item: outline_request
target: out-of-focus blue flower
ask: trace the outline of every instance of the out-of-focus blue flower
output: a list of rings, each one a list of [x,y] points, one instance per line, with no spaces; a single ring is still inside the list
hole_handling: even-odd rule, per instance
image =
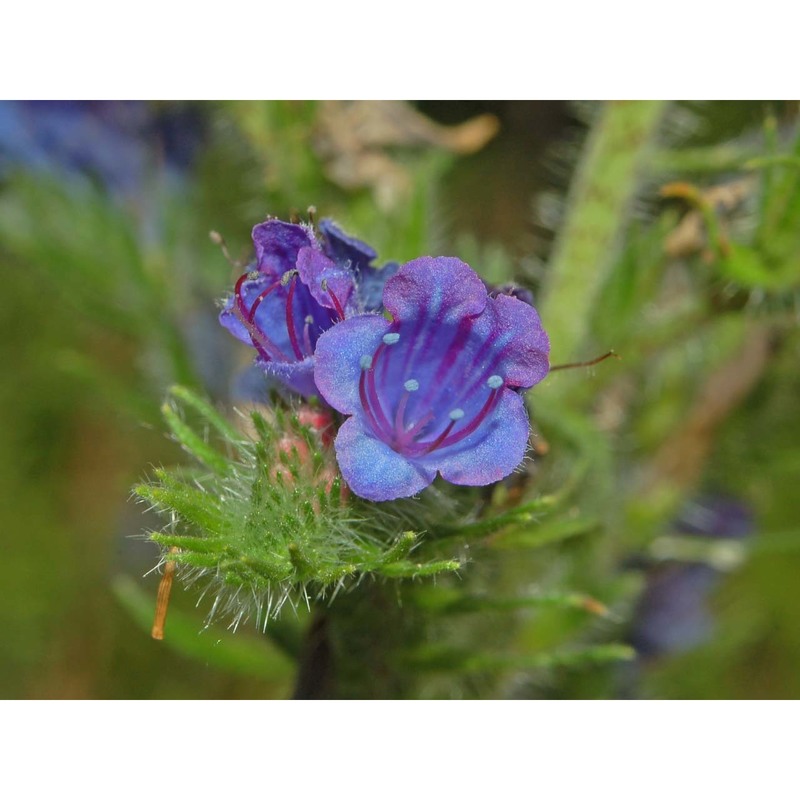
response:
[[[509,475],[524,459],[529,435],[529,424],[521,392],[542,380],[549,370],[549,343],[535,308],[507,295],[490,297],[482,281],[468,265],[457,259],[423,257],[403,265],[384,285],[383,302],[392,319],[373,314],[359,315],[334,326],[321,336],[317,346],[316,381],[321,394],[331,406],[350,417],[339,430],[335,444],[338,463],[346,482],[357,495],[377,502],[414,495],[430,484],[438,473],[451,483],[474,486],[491,484]]]
[[[736,499],[719,495],[710,495],[686,504],[675,522],[675,527],[678,532],[689,535],[717,539],[733,539],[738,540],[746,538],[753,533],[754,519],[752,510]]]
[[[201,113],[195,107],[170,105],[162,108],[138,101],[0,101],[0,176],[19,168],[35,171],[57,173],[70,179],[87,178],[101,184],[115,196],[129,196],[138,192],[155,166],[164,166],[174,176],[189,166],[201,141],[205,127]]]
[[[691,563],[672,561],[651,566],[647,571],[645,588],[635,611],[629,641],[643,658],[651,658],[668,653],[686,651],[708,639],[713,630],[713,619],[707,607],[708,597],[720,580],[721,573],[710,564],[701,562]],[[736,499],[720,496],[706,496],[687,504],[674,523],[675,533],[712,540],[719,539],[740,540],[752,534],[754,524],[752,511]]]
[[[311,226],[268,220],[252,229],[257,261],[253,267],[239,278],[220,315],[220,322],[235,336],[257,350],[257,363],[265,372],[293,390],[305,396],[317,394],[314,378],[314,354],[318,337],[335,323],[369,308],[373,308],[374,285],[382,283],[388,273],[370,266],[376,255],[368,245],[345,235],[331,220],[323,220],[320,226],[322,240],[318,241]]]
[[[686,651],[700,644],[708,638],[713,628],[713,621],[706,603],[709,592],[718,584],[718,572],[706,564],[671,563],[654,567],[648,571],[645,590],[639,600],[635,613],[634,623],[628,639],[641,657],[651,658],[668,653]]]

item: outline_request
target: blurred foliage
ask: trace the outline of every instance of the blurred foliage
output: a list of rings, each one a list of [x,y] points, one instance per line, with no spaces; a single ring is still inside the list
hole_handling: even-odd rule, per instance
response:
[[[5,167],[0,180],[0,253],[6,278],[0,350],[7,376],[0,390],[0,486],[6,562],[5,657],[0,665],[1,694],[12,697],[637,697],[798,697],[800,642],[793,576],[800,560],[800,531],[794,487],[800,470],[798,292],[800,285],[800,141],[795,104],[718,103],[698,104],[423,104],[425,110],[450,123],[484,110],[498,115],[502,127],[495,140],[489,120],[457,132],[426,122],[410,108],[271,102],[202,104],[189,109],[204,120],[204,142],[177,180],[154,141],[146,173],[131,192],[118,193],[78,172]],[[533,458],[524,471],[488,492],[455,494],[448,525],[433,524],[425,505],[445,502],[434,487],[423,504],[388,504],[361,551],[341,558],[353,567],[334,602],[315,602],[325,564],[279,546],[269,581],[288,581],[296,608],[265,626],[242,625],[234,636],[220,619],[207,623],[214,602],[196,586],[173,592],[163,643],[147,638],[156,596],[158,541],[167,555],[180,536],[218,530],[219,542],[179,542],[186,562],[209,546],[235,547],[211,486],[232,485],[246,470],[251,503],[258,473],[271,474],[265,454],[277,445],[269,411],[254,410],[257,437],[245,438],[230,402],[233,379],[249,357],[216,326],[214,305],[235,274],[207,234],[219,230],[235,260],[249,259],[249,228],[266,215],[304,214],[309,204],[375,246],[384,261],[426,254],[457,254],[492,281],[519,280],[533,288],[558,361],[590,358],[613,348],[623,359],[554,374],[530,394]],[[711,563],[720,580],[695,602],[709,605],[715,623],[704,643],[644,658],[624,642],[652,570],[681,563]],[[731,494],[754,510],[758,529],[726,562],[714,548],[670,546],[675,519],[690,500],[707,493]],[[153,475],[152,464],[180,465],[155,472],[156,482],[140,490],[151,505],[181,509],[190,532],[174,530],[126,499],[131,485]],[[405,563],[401,533],[415,530],[413,563],[458,563],[458,573],[413,580],[413,568],[391,574],[389,552]],[[291,502],[340,505],[313,480]],[[287,486],[298,486],[290,447],[282,465]],[[157,410],[173,384],[183,385],[166,405],[166,426]],[[531,138],[534,128],[552,131],[549,141]],[[299,425],[300,445],[319,450]],[[313,583],[308,606],[300,586]]]

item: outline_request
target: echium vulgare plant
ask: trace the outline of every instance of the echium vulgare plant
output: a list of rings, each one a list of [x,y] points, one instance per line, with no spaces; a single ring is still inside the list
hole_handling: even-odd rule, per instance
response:
[[[219,317],[222,325],[255,351],[255,364],[286,390],[250,415],[249,433],[231,423],[199,397],[177,386],[164,413],[174,435],[201,464],[201,468],[157,472],[157,481],[137,488],[141,497],[172,515],[170,528],[151,537],[163,548],[163,560],[187,579],[203,581],[216,596],[212,612],[229,612],[235,623],[252,615],[263,625],[286,603],[333,596],[370,575],[387,579],[415,578],[459,569],[464,565],[450,535],[437,537],[436,532],[458,530],[459,521],[479,507],[479,494],[447,486],[485,487],[507,478],[525,460],[530,432],[523,394],[548,374],[549,341],[533,305],[510,294],[491,290],[466,263],[451,257],[421,257],[402,265],[371,266],[377,253],[326,219],[316,228],[270,219],[253,229],[256,263],[239,278]],[[220,450],[198,433],[187,417],[192,413],[219,438]],[[431,487],[438,474],[444,481]]]

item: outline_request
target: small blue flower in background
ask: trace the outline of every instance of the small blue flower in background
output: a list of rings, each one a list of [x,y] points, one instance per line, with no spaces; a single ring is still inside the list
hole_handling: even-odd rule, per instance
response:
[[[671,562],[651,566],[647,569],[645,587],[634,614],[629,640],[642,658],[650,659],[670,653],[684,652],[708,640],[714,632],[714,621],[708,605],[709,597],[722,578],[722,572],[707,563]],[[736,498],[712,495],[699,498],[685,507],[673,524],[675,533],[710,540],[744,540],[753,534],[755,525],[752,510]]]
[[[549,340],[533,307],[508,295],[490,297],[482,281],[468,265],[457,259],[424,257],[407,263],[384,284],[383,303],[392,318],[366,313],[335,325],[320,337],[316,351],[316,383],[323,397],[334,409],[351,416],[340,428],[335,444],[337,460],[344,478],[354,493],[369,500],[381,501],[414,495],[430,484],[439,472],[450,483],[475,486],[491,484],[507,476],[522,462],[528,445],[529,423],[521,392],[542,380],[549,370]]]
[[[4,177],[17,169],[57,174],[67,182],[88,178],[101,184],[116,198],[130,198],[142,192],[154,170],[161,169],[174,181],[191,167],[208,127],[201,107],[185,104],[164,106],[138,101],[0,101],[0,176]]]
[[[364,310],[374,310],[375,285],[381,289],[383,281],[395,270],[389,265],[382,270],[370,266],[376,255],[369,246],[344,234],[328,219],[320,223],[322,242],[318,241],[311,227],[271,219],[253,228],[256,265],[239,278],[220,315],[220,322],[235,336],[258,351],[256,362],[267,373],[291,389],[305,396],[317,394],[314,378],[314,353],[318,337],[336,322]]]
[[[753,511],[738,499],[723,495],[710,495],[701,497],[693,502],[687,503],[674,523],[676,531],[685,534],[713,539],[727,539],[740,540],[748,538],[754,532],[754,518]]]

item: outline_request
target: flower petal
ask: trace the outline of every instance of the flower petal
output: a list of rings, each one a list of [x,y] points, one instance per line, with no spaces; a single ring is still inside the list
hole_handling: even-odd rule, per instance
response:
[[[325,308],[336,309],[336,305],[331,294],[333,294],[343,310],[349,305],[355,290],[353,273],[343,268],[320,251],[310,247],[304,247],[299,252],[296,264],[301,281],[306,285],[314,299]],[[323,283],[328,289],[322,289]]]
[[[252,236],[256,252],[257,264],[259,271],[279,278],[287,271],[294,268],[300,249],[304,247],[315,246],[315,241],[312,233],[304,226],[283,222],[279,220],[269,220],[253,227]]]
[[[275,283],[274,278],[257,272],[251,272],[252,278],[248,277],[241,285],[242,302],[245,309],[249,310],[262,292]],[[251,337],[245,326],[234,312],[235,295],[231,295],[227,299],[219,316],[220,323],[236,337],[245,343],[252,346]],[[272,295],[267,304],[261,303],[258,312],[258,323],[261,324],[264,319],[267,306],[276,300]]]
[[[357,277],[358,297],[363,311],[379,311],[383,305],[383,292],[386,281],[394,275],[400,269],[400,263],[390,262],[379,268],[369,266],[361,270]]]
[[[368,314],[348,319],[335,325],[322,334],[317,342],[315,352],[315,380],[321,395],[332,407],[345,414],[363,413],[359,392],[359,383],[361,375],[361,357],[374,353],[381,341],[381,337],[389,330],[390,323],[381,315]]]
[[[343,266],[349,265],[352,270],[357,271],[365,267],[377,257],[377,252],[365,243],[344,233],[332,220],[325,218],[320,221],[319,226],[325,245],[325,252],[335,261]]]
[[[233,311],[235,301],[235,297],[229,297],[225,302],[224,306],[218,317],[220,324],[228,330],[231,334],[244,343],[252,346],[252,340],[250,335],[243,323],[237,318]]]
[[[245,310],[250,311],[262,293],[271,287],[275,287],[259,302],[254,321],[256,326],[274,347],[267,347],[268,353],[274,360],[282,360],[282,355],[290,358],[291,348],[285,319],[286,289],[281,286],[275,286],[275,277],[253,272],[256,278],[245,280],[241,287],[242,301]],[[227,300],[219,317],[220,323],[242,342],[254,347],[251,335],[234,310],[235,296],[231,296]]]
[[[528,446],[529,432],[529,422],[522,395],[508,389],[502,389],[502,395],[494,412],[475,432],[456,445],[432,452],[416,462],[424,462],[425,466],[437,469],[444,479],[457,485],[480,486],[494,483],[508,476],[522,463]]]
[[[308,357],[301,361],[291,362],[280,362],[274,361],[266,362],[262,359],[257,359],[256,363],[263,368],[266,374],[275,378],[292,390],[306,397],[314,396],[319,394],[314,379],[314,357]]]
[[[456,258],[442,257],[422,257],[404,264],[395,275],[387,280],[384,290],[384,305],[396,319],[411,319],[421,316],[434,319],[439,324],[456,322],[464,317],[479,314],[486,306],[488,299],[487,291],[482,281],[468,265]]]
[[[335,447],[338,464],[344,479],[352,491],[358,496],[373,501],[383,501],[412,496],[428,486],[435,477],[435,470],[412,462],[372,435],[357,417],[351,417],[340,428],[335,441]]]
[[[236,403],[257,403],[266,405],[270,404],[270,395],[272,391],[280,393],[284,388],[282,384],[264,371],[264,367],[257,363],[253,363],[233,376],[230,388],[231,399]]]
[[[493,333],[500,341],[507,339],[509,343],[505,346],[502,368],[502,374],[507,385],[515,387],[529,388],[544,379],[549,370],[549,338],[543,329],[537,312],[533,307],[522,301],[507,295],[490,298],[487,310],[492,312],[493,320]]]

